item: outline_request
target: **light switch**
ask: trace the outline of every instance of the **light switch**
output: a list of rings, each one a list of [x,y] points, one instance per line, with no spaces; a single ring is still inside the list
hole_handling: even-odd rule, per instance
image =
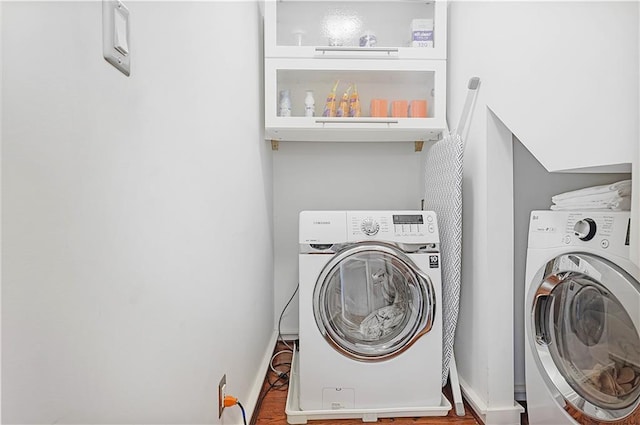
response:
[[[102,0],[103,30],[103,56],[107,61],[127,76],[130,76],[130,64],[132,53],[130,47],[130,14],[128,9],[120,0]]]
[[[120,4],[114,10],[114,48],[124,55],[129,54],[128,37],[128,14],[123,13],[125,8]]]

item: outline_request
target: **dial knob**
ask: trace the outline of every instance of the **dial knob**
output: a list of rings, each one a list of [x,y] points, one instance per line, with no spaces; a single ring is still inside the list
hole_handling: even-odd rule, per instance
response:
[[[375,220],[371,219],[366,219],[362,221],[361,225],[361,229],[366,235],[371,236],[372,236],[378,233],[379,229],[379,225]]]
[[[593,239],[596,233],[597,228],[596,223],[593,219],[589,218],[585,218],[576,222],[573,229],[575,235],[579,237],[580,240],[587,241]]]

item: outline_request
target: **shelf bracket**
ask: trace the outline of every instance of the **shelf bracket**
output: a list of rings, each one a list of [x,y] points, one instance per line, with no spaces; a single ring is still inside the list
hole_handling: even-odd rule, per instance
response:
[[[423,148],[424,142],[425,141],[415,141],[415,152],[421,152]]]
[[[271,147],[272,151],[278,151],[279,149],[279,141],[277,140],[273,140],[272,138],[271,143]]]

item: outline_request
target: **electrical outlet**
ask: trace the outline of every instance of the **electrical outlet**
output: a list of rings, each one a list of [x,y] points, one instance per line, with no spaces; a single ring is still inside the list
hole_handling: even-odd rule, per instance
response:
[[[218,390],[218,398],[219,414],[219,418],[220,418],[222,414],[225,407],[224,406],[224,399],[226,395],[226,373],[221,379],[219,383]]]

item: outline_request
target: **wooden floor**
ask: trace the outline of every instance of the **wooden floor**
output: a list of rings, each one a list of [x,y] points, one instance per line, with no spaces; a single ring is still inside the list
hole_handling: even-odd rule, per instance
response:
[[[276,382],[278,377],[275,373],[269,370],[266,377],[261,396],[263,400],[257,408],[251,422],[252,425],[283,425],[288,423],[285,411],[285,407],[288,389],[287,385],[280,386],[283,380]],[[377,423],[400,425],[445,425],[449,424],[470,425],[482,424],[473,414],[471,409],[465,402],[465,416],[460,417],[456,415],[453,408],[446,417],[395,418],[389,418],[379,419]],[[360,419],[352,419],[334,420],[310,420],[308,425],[347,425],[364,424]],[[291,353],[278,355],[274,363],[290,363]],[[453,406],[454,404],[448,386],[445,389],[445,394]],[[274,353],[286,348],[280,341],[276,346]],[[275,368],[284,371],[289,366],[283,364]],[[265,393],[265,391],[275,382],[273,388]]]

